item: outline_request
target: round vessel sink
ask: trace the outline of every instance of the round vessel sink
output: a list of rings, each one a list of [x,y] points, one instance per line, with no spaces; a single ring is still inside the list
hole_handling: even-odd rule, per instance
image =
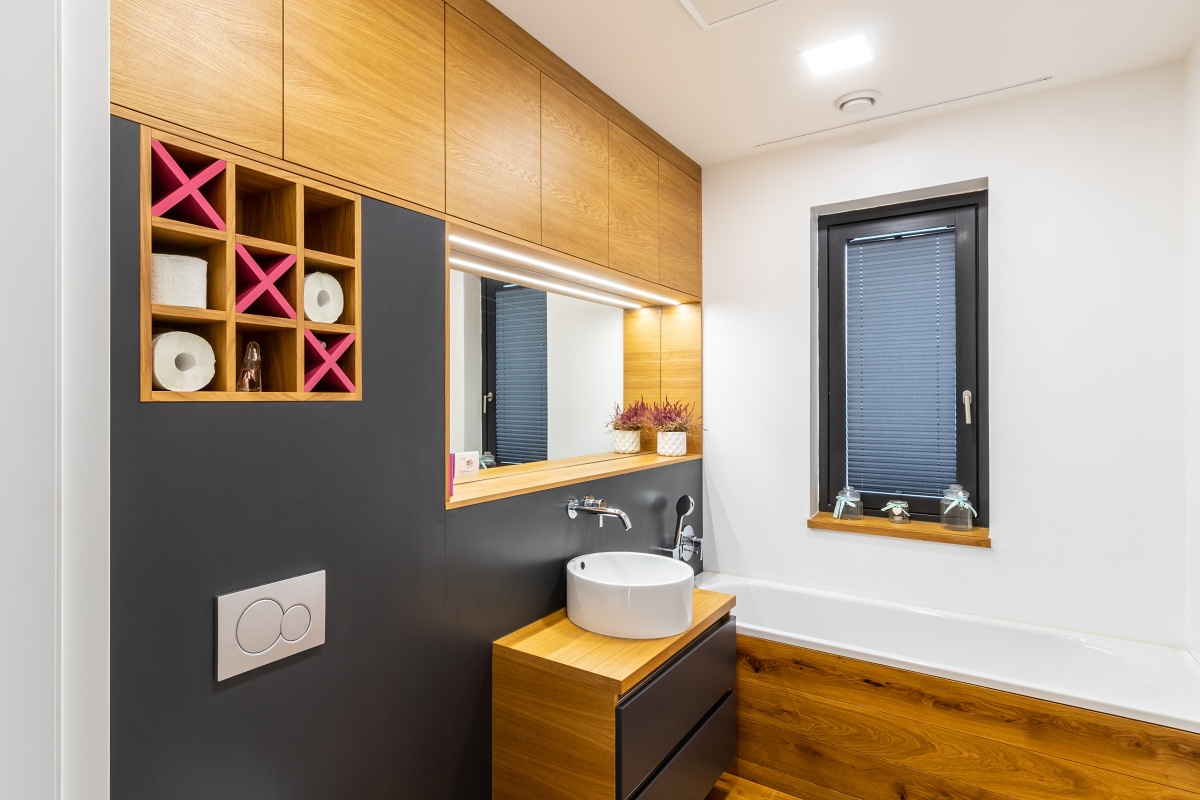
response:
[[[612,552],[586,555],[572,559],[567,565],[567,614],[572,623],[586,630],[610,637],[636,639],[662,638],[683,633],[691,626],[693,617],[692,596],[695,574],[685,563],[666,557],[634,552]]]

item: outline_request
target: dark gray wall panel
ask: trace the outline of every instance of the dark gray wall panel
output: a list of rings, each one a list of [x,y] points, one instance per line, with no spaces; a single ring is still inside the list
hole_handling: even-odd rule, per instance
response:
[[[675,505],[680,495],[691,494],[696,500],[696,509],[688,521],[702,537],[701,461],[692,461],[458,509],[447,512],[447,673],[452,689],[448,702],[454,800],[485,800],[490,797],[491,641],[565,606],[565,562],[577,555],[592,552],[622,550],[649,552],[668,544],[675,522]],[[634,527],[627,533],[616,520],[607,520],[602,530],[592,516],[569,520],[564,509],[568,499],[590,494],[628,512]],[[693,557],[694,569],[701,567]]]
[[[112,565],[112,797],[116,800],[306,800],[401,798],[487,800],[490,796],[490,647],[493,640],[565,605],[565,562],[577,554],[603,550],[652,550],[669,542],[677,497],[692,494],[698,507],[689,521],[701,536],[701,463],[690,462],[445,512],[443,503],[444,437],[444,223],[369,199],[364,201],[364,399],[363,403],[145,404],[138,402],[138,126],[114,118],[112,130]],[[221,683],[214,683],[214,596],[321,568],[328,570],[328,632],[325,646]],[[630,512],[635,528],[627,534],[614,520],[599,529],[594,517],[567,520],[565,501],[590,493]],[[302,445],[314,426],[326,433]]]
[[[136,125],[115,119],[112,128],[112,795],[115,800],[322,800],[446,796],[442,664],[444,637],[443,372],[444,226],[437,220],[368,199],[363,202],[364,400],[360,403],[145,404],[138,402],[138,134]],[[219,684],[214,681],[214,596],[318,569],[328,570],[328,634],[324,646]]]

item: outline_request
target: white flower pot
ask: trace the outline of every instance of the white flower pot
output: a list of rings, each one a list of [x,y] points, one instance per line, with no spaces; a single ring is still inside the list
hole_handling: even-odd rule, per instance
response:
[[[670,457],[678,457],[686,455],[687,451],[687,432],[658,432],[657,437],[657,451],[659,455]]]
[[[614,430],[613,433],[613,452],[620,454],[634,454],[640,452],[641,448],[641,430],[629,431]]]

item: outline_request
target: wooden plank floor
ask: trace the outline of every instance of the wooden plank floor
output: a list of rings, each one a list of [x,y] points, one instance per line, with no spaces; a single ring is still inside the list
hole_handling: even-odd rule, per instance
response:
[[[726,773],[721,778],[705,800],[804,800],[794,796],[766,787],[743,778]]]

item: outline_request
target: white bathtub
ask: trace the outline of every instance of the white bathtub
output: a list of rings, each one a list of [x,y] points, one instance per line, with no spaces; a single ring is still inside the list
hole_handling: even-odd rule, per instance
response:
[[[1185,650],[894,603],[714,573],[702,573],[697,579],[697,587],[736,595],[738,633],[1085,708],[1200,733],[1200,664]]]

